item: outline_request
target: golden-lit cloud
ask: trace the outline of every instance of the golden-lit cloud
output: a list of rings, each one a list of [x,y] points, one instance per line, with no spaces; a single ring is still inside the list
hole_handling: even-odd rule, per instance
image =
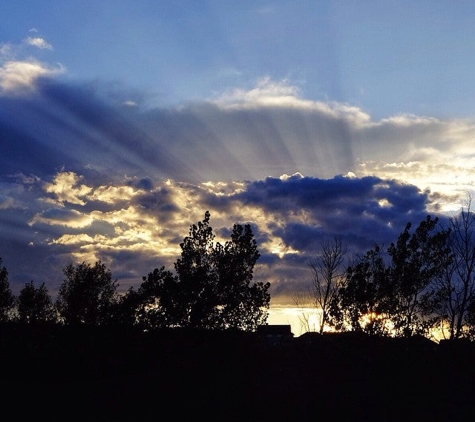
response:
[[[380,162],[363,162],[359,167],[359,175],[364,175],[377,174],[380,178],[404,180],[409,183],[419,186],[423,190],[428,190],[437,195],[433,205],[428,204],[428,211],[451,211],[459,209],[463,204],[468,194],[474,190],[475,176],[474,166],[466,165],[461,166],[451,163],[449,159],[446,163],[418,161],[390,163]]]
[[[136,194],[136,190],[129,186],[99,186],[89,195],[88,195],[88,199],[92,200],[96,200],[108,203],[113,203],[117,201],[125,201],[129,200]],[[92,189],[86,193],[87,195]]]
[[[57,208],[55,209],[48,209],[41,213],[35,214],[33,218],[29,221],[30,226],[40,223],[52,226],[58,226],[66,228],[82,229],[91,225],[94,220],[92,215],[85,214],[73,209]]]
[[[61,204],[65,202],[68,202],[72,204],[85,205],[85,197],[92,192],[92,188],[83,184],[79,184],[82,178],[73,172],[61,172],[56,175],[52,183],[45,183],[44,188],[45,192],[54,194],[56,201]]]

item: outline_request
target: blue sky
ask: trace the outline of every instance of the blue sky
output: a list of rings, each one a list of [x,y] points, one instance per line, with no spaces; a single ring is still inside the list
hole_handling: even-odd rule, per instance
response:
[[[225,238],[234,223],[252,223],[262,257],[255,278],[272,281],[273,301],[283,303],[309,283],[308,261],[317,254],[321,240],[342,235],[352,251],[362,252],[376,242],[393,242],[409,221],[416,224],[429,213],[444,216],[460,208],[473,188],[475,113],[473,69],[475,4],[468,1],[127,1],[24,1],[0,3],[0,256],[9,271],[11,286],[16,293],[27,281],[44,282],[53,294],[62,280],[61,268],[72,262],[103,260],[124,289],[141,282],[141,277],[159,265],[171,266],[179,253],[178,244],[188,232],[189,225],[201,220],[208,209],[219,240]]]
[[[81,79],[96,79],[147,92],[152,103],[167,104],[204,98],[234,86],[249,87],[265,75],[277,80],[287,79],[301,88],[306,99],[348,102],[379,118],[401,113],[411,113],[442,117],[472,116],[474,110],[471,72],[475,41],[473,24],[475,5],[468,1],[316,1],[137,1],[85,1],[35,1],[7,2],[0,6],[2,21],[0,36],[4,42],[20,43],[33,27],[38,31],[35,35],[44,39],[55,48],[42,56],[52,62],[61,62],[68,70],[68,76]]]

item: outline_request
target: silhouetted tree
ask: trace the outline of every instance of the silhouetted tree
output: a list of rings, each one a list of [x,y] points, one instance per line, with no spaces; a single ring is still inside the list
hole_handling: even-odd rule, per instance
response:
[[[438,218],[428,217],[419,224],[414,232],[410,234],[411,224],[407,224],[405,230],[399,236],[397,242],[390,245],[388,252],[392,259],[391,274],[392,293],[391,298],[393,303],[392,312],[392,320],[394,324],[394,329],[397,335],[410,336],[414,334],[420,334],[427,335],[429,330],[439,321],[434,306],[437,300],[437,288],[436,284],[452,261],[452,255],[449,245],[450,230],[437,229]]]
[[[339,289],[342,285],[345,271],[343,267],[345,254],[347,252],[342,243],[341,237],[336,236],[332,242],[326,241],[322,241],[319,255],[309,264],[312,270],[312,282],[311,299],[315,307],[320,310],[319,332],[322,334],[330,318],[329,314],[332,301],[337,294]]]
[[[255,239],[249,224],[243,225],[234,224],[230,242],[226,241],[224,245],[217,243],[212,254],[212,260],[217,278],[217,305],[215,309],[218,311],[216,327],[224,328],[235,328],[252,331],[266,322],[270,296],[268,292],[269,283],[256,282],[252,283],[254,267],[260,256]]]
[[[118,311],[115,317],[120,323],[131,326],[138,326],[145,330],[161,328],[177,327],[181,326],[182,314],[180,311],[182,305],[179,300],[177,277],[163,267],[152,270],[148,275],[143,277],[143,282],[136,291],[132,286],[128,291],[120,300],[117,307]]]
[[[234,328],[244,330],[254,330],[258,326],[266,322],[270,296],[268,292],[270,283],[252,282],[254,265],[259,257],[256,243],[250,225],[234,225],[230,240],[223,245],[219,243],[214,244],[214,235],[209,222],[211,214],[207,211],[202,222],[190,226],[189,234],[180,245],[182,250],[181,257],[175,263],[176,276],[162,268],[148,274],[137,292],[133,291],[131,295],[137,294],[139,304],[136,315],[139,320],[151,327],[181,327],[207,329],[221,329]]]
[[[352,266],[348,267],[345,282],[332,302],[330,313],[332,324],[339,329],[347,329],[366,332],[370,334],[392,334],[398,336],[411,336],[415,334],[429,335],[429,330],[438,323],[440,317],[437,313],[440,289],[438,283],[452,261],[452,255],[449,245],[450,230],[436,230],[438,219],[427,216],[419,225],[413,233],[410,232],[411,223],[407,224],[404,231],[399,235],[396,243],[391,243],[388,249],[389,265],[384,262],[381,248],[377,246],[368,252]]]
[[[332,299],[329,311],[331,325],[340,330],[347,330],[363,332],[373,335],[379,335],[388,334],[388,322],[390,287],[389,270],[383,259],[381,246],[376,245],[363,256],[356,259],[354,263],[347,268],[345,279],[337,293]]]
[[[41,284],[40,287],[36,288],[33,281],[29,283],[25,284],[24,288],[20,291],[18,298],[18,316],[20,322],[25,323],[33,324],[54,322],[56,319],[56,309],[44,283]]]
[[[130,287],[128,291],[124,294],[120,296],[112,308],[112,320],[116,325],[129,326],[135,326],[138,322],[138,310],[141,305],[141,299],[138,293],[134,288],[135,287]]]
[[[8,272],[6,268],[2,264],[2,258],[0,258],[0,322],[6,322],[12,320],[12,313],[14,309],[15,305],[15,297],[12,292],[8,280]]]
[[[469,195],[466,209],[462,208],[460,214],[449,219],[448,229],[450,229],[449,246],[454,258],[445,269],[438,283],[438,289],[436,299],[436,311],[441,319],[441,329],[445,334],[448,330],[447,338],[452,339],[469,336],[475,325],[475,319],[472,319],[472,304],[475,299],[475,216],[471,209],[471,198]]]
[[[65,324],[70,325],[86,324],[87,325],[102,325],[110,322],[118,296],[116,291],[118,286],[117,281],[112,279],[111,273],[101,261],[97,261],[93,266],[84,262],[76,266],[69,264],[63,271],[65,278],[60,287],[56,304],[59,314]]]
[[[207,210],[204,220],[190,226],[189,234],[180,245],[182,250],[181,257],[175,262],[175,269],[179,279],[180,305],[175,310],[181,319],[181,325],[196,328],[214,328],[217,322],[217,288],[218,282],[217,273],[213,264],[213,245],[214,235],[209,222],[210,214]]]

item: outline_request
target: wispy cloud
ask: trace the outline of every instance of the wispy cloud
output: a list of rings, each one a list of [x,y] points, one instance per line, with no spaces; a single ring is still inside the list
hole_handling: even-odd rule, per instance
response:
[[[38,37],[28,37],[24,40],[25,44],[37,47],[37,48],[42,49],[52,50],[53,48],[51,44],[47,42],[42,38]]]
[[[289,109],[293,108],[327,114],[329,117],[347,119],[358,125],[370,122],[370,116],[357,107],[346,104],[334,102],[314,101],[308,100],[303,98],[299,87],[291,84],[286,80],[274,81],[269,77],[265,77],[258,80],[254,88],[248,89],[236,88],[222,93],[209,101],[221,107],[231,109],[255,109],[263,107],[280,107]]]

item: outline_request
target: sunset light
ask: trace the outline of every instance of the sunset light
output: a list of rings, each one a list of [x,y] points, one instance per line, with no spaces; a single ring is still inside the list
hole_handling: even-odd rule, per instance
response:
[[[144,421],[151,419],[276,422],[345,421],[359,422],[470,421],[475,412],[475,1],[413,0],[179,0],[4,0],[0,2],[0,342],[2,396],[26,417],[42,419],[41,410],[61,409],[61,418]]]
[[[184,8],[178,15],[204,23],[210,34],[196,26],[176,28],[166,18],[168,5],[153,7],[145,1],[140,12],[132,2],[125,2],[108,29],[121,34],[119,43],[106,42],[99,17],[84,10],[79,14],[90,23],[88,31],[66,29],[40,7],[33,18],[23,19],[20,5],[0,9],[11,23],[5,26],[0,46],[0,123],[3,127],[0,184],[0,255],[9,268],[11,286],[16,293],[27,281],[45,282],[54,295],[61,280],[61,267],[69,262],[102,259],[118,277],[122,289],[139,284],[142,276],[160,265],[171,267],[179,252],[179,244],[190,228],[209,209],[218,241],[226,238],[234,223],[251,223],[261,255],[255,272],[259,280],[271,282],[272,304],[291,303],[292,294],[309,286],[308,262],[316,256],[320,240],[340,234],[351,252],[361,254],[375,243],[390,244],[410,220],[414,225],[427,214],[454,215],[472,190],[475,159],[471,152],[474,133],[471,70],[470,38],[444,31],[437,13],[415,5],[405,5],[413,11],[404,15],[393,5],[386,11],[366,5],[323,9],[309,1],[292,8],[272,2],[265,8],[249,4],[238,7],[216,6],[213,14]],[[277,36],[284,21],[306,21],[300,30]],[[419,44],[417,56],[402,49],[409,30]],[[214,37],[226,16],[235,15],[228,36]],[[360,17],[376,23],[370,37],[360,25]],[[455,69],[442,69],[424,64],[457,62]],[[69,17],[69,6],[63,3],[56,13]],[[393,37],[380,32],[388,23]],[[422,24],[431,36],[417,33]],[[390,23],[404,20],[404,30]],[[103,13],[116,8],[107,1]],[[126,18],[128,37],[121,31]],[[154,16],[144,21],[141,14]],[[441,50],[439,44],[454,47]]]

